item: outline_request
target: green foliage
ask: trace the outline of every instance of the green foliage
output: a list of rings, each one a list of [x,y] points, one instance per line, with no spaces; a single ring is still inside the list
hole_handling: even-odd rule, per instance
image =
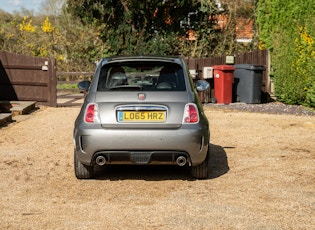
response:
[[[57,59],[58,70],[65,71],[93,71],[96,63],[100,58],[115,55],[182,55],[188,57],[195,57],[218,56],[251,50],[255,48],[255,43],[245,46],[235,42],[235,21],[238,16],[245,16],[250,18],[253,13],[253,6],[246,1],[244,5],[229,4],[223,5],[226,11],[219,11],[215,0],[168,0],[164,1],[156,0],[146,0],[142,1],[134,0],[79,0],[47,0],[43,5],[43,11],[54,15],[38,15],[25,11],[11,15],[0,11],[0,49],[16,53],[38,56],[53,56]],[[218,27],[216,14],[226,15],[229,19],[223,29]]]
[[[300,0],[259,0],[257,7],[257,20],[259,28],[259,38],[262,45],[271,50],[271,62],[275,85],[275,91],[276,95],[279,100],[289,104],[302,104],[314,107],[314,100],[315,96],[314,92],[315,72],[315,30],[314,26],[315,22],[315,6],[312,0],[298,1]]]
[[[57,84],[57,89],[78,89],[78,85],[76,84]]]
[[[315,108],[315,79],[313,76],[312,82],[307,92],[306,97],[305,104],[310,106],[311,107]]]
[[[186,28],[180,26],[182,21],[187,20],[189,12],[198,12],[199,5],[194,1],[177,1],[173,0],[169,1],[145,1],[131,0],[127,1],[123,0],[114,1],[108,0],[82,1],[68,0],[68,9],[76,16],[80,18],[85,25],[94,22],[105,28],[99,37],[110,46],[110,52],[117,55],[136,54],[156,54],[173,53],[178,47],[178,36],[185,36]],[[199,12],[198,19],[202,16],[202,12]]]
[[[232,7],[224,12],[219,12],[214,0],[167,0],[169,1],[151,0],[142,1],[134,0],[118,0],[113,2],[112,0],[84,0],[80,1],[72,0],[67,0],[67,6],[71,14],[79,18],[85,24],[95,23],[103,29],[100,35],[100,39],[110,47],[109,52],[117,55],[148,54],[171,54],[175,55],[179,54],[192,57],[199,57],[229,54],[237,52],[237,46],[235,40],[235,24],[229,23],[226,29],[220,30],[216,28],[217,24],[216,18],[212,16],[219,13],[228,15],[232,19],[228,22],[235,22],[235,14],[242,12],[251,12],[253,15],[253,6],[242,5],[242,9],[237,11]],[[187,39],[190,31],[194,31],[194,39]],[[246,47],[250,49],[253,47]]]
[[[94,24],[84,25],[79,21],[75,19],[65,11],[59,16],[27,16],[23,17],[18,15],[11,15],[3,13],[6,17],[0,17],[0,49],[15,53],[23,54],[42,57],[55,57],[58,65],[58,69],[64,71],[93,71],[96,63],[100,58],[110,54],[108,51],[108,47],[99,37],[100,32],[98,27]]]

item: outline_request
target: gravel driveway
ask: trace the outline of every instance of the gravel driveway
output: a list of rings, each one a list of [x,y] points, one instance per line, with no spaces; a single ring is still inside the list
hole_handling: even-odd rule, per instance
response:
[[[209,180],[192,180],[187,168],[171,167],[146,167],[118,166],[99,169],[95,180],[76,180],[73,171],[73,148],[72,133],[74,120],[80,108],[50,108],[44,107],[16,122],[0,129],[0,229],[220,229],[315,229],[315,117],[265,113],[233,111],[215,106],[205,106],[205,111],[209,119],[211,128],[211,152],[213,169]]]

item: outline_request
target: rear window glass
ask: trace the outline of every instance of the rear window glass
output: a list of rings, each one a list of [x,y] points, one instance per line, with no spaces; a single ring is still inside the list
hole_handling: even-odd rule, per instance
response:
[[[113,90],[120,91],[128,91],[132,90],[141,91],[186,91],[184,76],[183,71],[181,66],[177,64],[166,62],[159,62],[145,61],[141,62],[131,61],[129,62],[123,62],[117,63],[107,64],[103,66],[100,72],[100,76],[98,84],[98,91],[109,91]]]

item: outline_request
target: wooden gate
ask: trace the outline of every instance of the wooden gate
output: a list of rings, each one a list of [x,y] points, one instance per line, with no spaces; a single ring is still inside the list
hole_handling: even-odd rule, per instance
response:
[[[0,51],[0,100],[5,101],[35,101],[39,104],[50,106],[56,106],[56,67],[54,58],[42,58],[23,55],[15,54],[4,51]]]
[[[57,105],[58,107],[73,106],[81,106],[83,102],[85,95],[86,92],[83,92],[79,89],[77,87],[73,88],[62,87],[62,85],[73,85],[77,86],[78,83],[83,80],[91,80],[94,73],[95,72],[57,72],[57,84],[59,88],[57,86]]]

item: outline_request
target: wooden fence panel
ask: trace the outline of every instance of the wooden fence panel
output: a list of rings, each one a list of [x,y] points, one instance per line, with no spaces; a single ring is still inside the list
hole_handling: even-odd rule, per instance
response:
[[[261,65],[266,67],[266,71],[263,72],[262,81],[262,90],[265,92],[270,93],[270,88],[269,84],[270,84],[268,68],[269,65],[268,52],[267,50],[256,50],[258,51],[249,52],[238,54],[236,55],[234,60],[236,65],[237,64],[244,64]],[[203,68],[206,67],[211,67],[215,65],[224,65],[226,61],[226,56],[223,56],[219,57],[197,58],[196,59],[190,58],[185,60],[189,67],[189,69],[194,69],[198,75],[198,79],[203,79]]]
[[[9,100],[32,101],[36,101],[40,104],[51,106],[56,106],[56,78],[55,69],[56,67],[54,58],[41,58],[15,54],[3,51],[0,51],[0,100]]]

